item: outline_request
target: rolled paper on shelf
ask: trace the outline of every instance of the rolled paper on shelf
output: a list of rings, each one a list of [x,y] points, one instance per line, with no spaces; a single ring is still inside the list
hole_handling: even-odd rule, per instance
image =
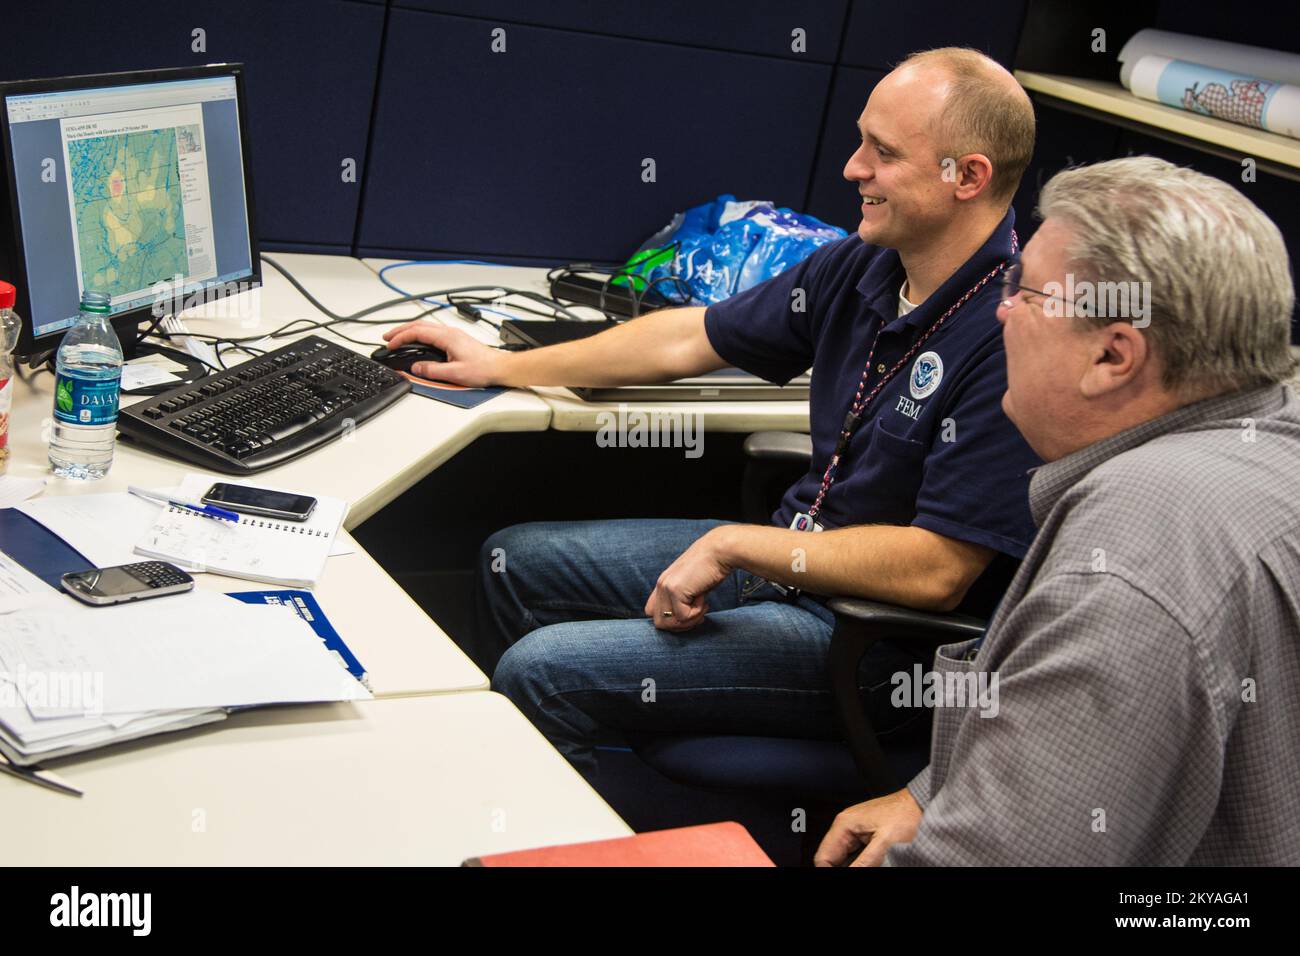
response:
[[[1300,138],[1300,85],[1283,84],[1253,76],[1160,56],[1145,56],[1135,63],[1131,76],[1131,90],[1134,95],[1170,106],[1294,138]]]
[[[1118,55],[1121,66],[1120,82],[1128,89],[1132,89],[1131,77],[1136,65],[1143,57],[1151,55],[1193,63],[1246,76],[1263,78],[1278,83],[1300,86],[1300,54],[1163,30],[1143,29],[1129,39]]]

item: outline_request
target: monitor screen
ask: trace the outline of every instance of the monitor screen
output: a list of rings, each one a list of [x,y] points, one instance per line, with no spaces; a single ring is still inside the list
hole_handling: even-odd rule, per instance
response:
[[[25,275],[10,279],[23,286],[30,345],[63,332],[75,322],[82,293],[89,289],[109,294],[113,315],[139,320],[171,309],[188,294],[210,290],[237,291],[260,278],[252,232],[250,191],[240,112],[238,68],[232,66],[78,78],[4,85],[3,94],[7,133],[5,151],[17,221],[16,238]]]

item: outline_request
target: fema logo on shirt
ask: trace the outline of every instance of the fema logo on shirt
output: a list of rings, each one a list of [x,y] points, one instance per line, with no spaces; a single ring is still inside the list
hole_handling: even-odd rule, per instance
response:
[[[943,373],[943,364],[939,355],[933,351],[927,351],[918,356],[913,366],[909,383],[910,393],[914,399],[923,399],[933,393],[938,387],[941,381]]]

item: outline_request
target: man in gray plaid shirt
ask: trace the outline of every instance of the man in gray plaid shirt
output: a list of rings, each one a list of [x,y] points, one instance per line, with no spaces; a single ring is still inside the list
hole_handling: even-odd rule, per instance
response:
[[[1300,864],[1300,402],[1283,382],[1295,371],[1288,338],[1295,291],[1278,227],[1238,191],[1216,179],[1149,157],[1134,157],[1061,172],[1041,192],[1044,222],[1009,275],[999,312],[1009,365],[1003,408],[1045,463],[1031,477],[1030,504],[1039,532],[982,640],[940,648],[936,673],[976,673],[997,694],[996,707],[937,707],[930,765],[903,790],[841,812],[818,850],[817,864],[970,865],[1151,865]]]

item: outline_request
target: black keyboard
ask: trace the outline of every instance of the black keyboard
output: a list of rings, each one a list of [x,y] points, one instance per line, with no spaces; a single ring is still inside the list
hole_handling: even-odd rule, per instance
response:
[[[382,365],[317,336],[310,336],[223,372],[219,372],[125,408],[119,414],[118,429],[123,436],[180,459],[228,474],[249,474],[284,463],[338,437],[394,402],[411,389],[409,380]]]

